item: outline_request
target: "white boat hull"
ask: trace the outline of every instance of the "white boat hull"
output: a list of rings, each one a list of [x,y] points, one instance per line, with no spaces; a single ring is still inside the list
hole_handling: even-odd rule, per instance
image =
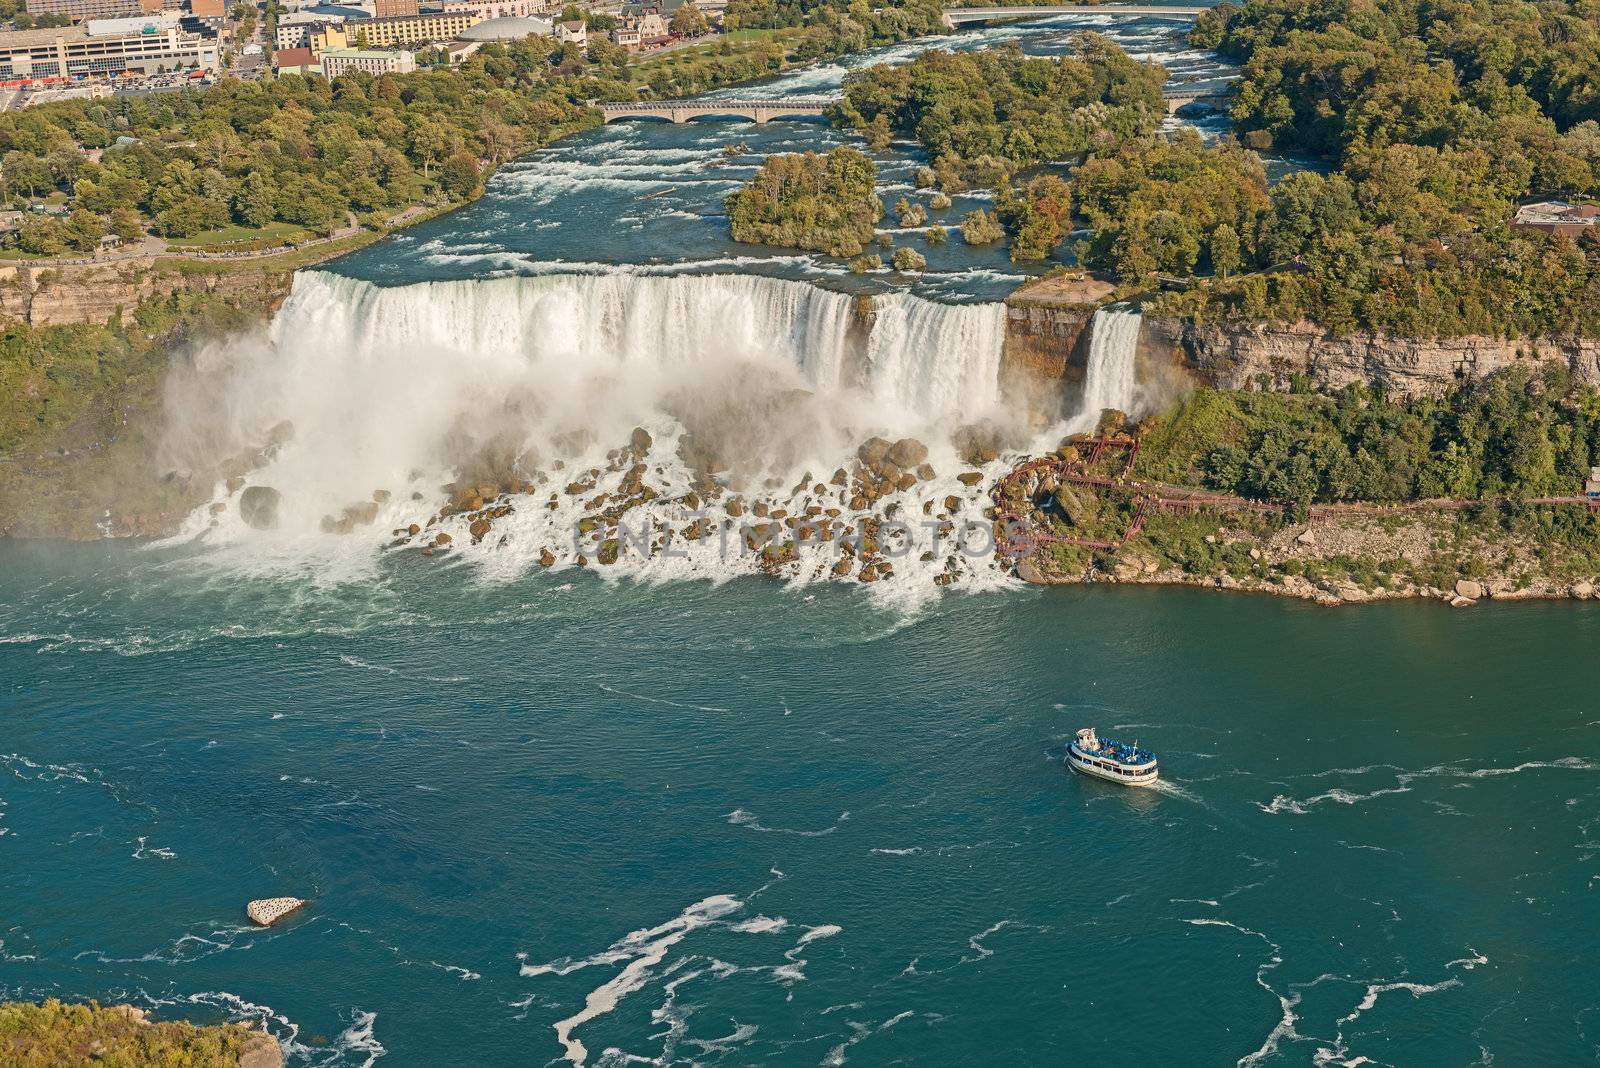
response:
[[[1136,768],[1131,768],[1085,754],[1079,751],[1076,744],[1070,744],[1067,753],[1067,764],[1078,772],[1127,786],[1152,786],[1159,780],[1159,769],[1154,763]]]

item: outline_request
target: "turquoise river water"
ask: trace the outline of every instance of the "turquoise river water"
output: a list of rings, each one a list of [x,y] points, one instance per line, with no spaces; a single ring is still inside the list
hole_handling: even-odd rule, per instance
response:
[[[1022,587],[987,560],[968,560],[953,587],[934,586],[947,561],[912,551],[871,588],[814,574],[762,579],[749,558],[620,559],[602,578],[574,565],[575,471],[599,471],[636,425],[654,435],[647,514],[681,532],[692,478],[681,444],[690,433],[781,489],[850,462],[865,435],[918,436],[937,471],[894,499],[903,515],[978,514],[984,491],[961,484],[952,428],[1008,415],[997,390],[1006,312],[997,299],[1024,278],[996,249],[933,248],[925,277],[852,279],[838,261],[730,245],[719,202],[768,152],[840,143],[818,124],[606,127],[529,156],[498,175],[483,201],[301,278],[270,332],[195,353],[173,378],[172,462],[281,443],[249,480],[282,492],[275,530],[252,528],[228,485],[166,544],[0,547],[0,999],[97,998],[197,1020],[256,1020],[281,1039],[293,1067],[492,1065],[1572,1064],[1600,1057],[1600,707],[1594,685],[1600,618],[1591,604],[1318,606],[1189,590]],[[478,545],[457,516],[448,555],[384,550],[393,530],[438,509],[462,459],[503,448],[540,487]],[[955,46],[1010,41],[1052,55],[1093,26],[1197,85],[1230,72],[1182,42],[1182,21],[1089,15],[965,34]],[[1159,752],[1163,784],[1146,792],[1076,777],[1063,766],[1064,740],[1086,725]],[[1151,406],[1130,369],[1137,322],[1121,312],[1093,340],[1087,393],[1136,415]],[[778,78],[762,93],[831,93],[856,59]],[[244,921],[248,899],[309,897],[309,907],[268,931]],[[909,146],[883,156],[882,193],[915,196]],[[376,521],[336,535],[322,521],[358,501],[383,503]],[[870,326],[842,290],[864,284],[878,294]],[[928,41],[875,54],[905,59]]]
[[[1108,587],[949,596],[914,617],[884,613],[839,587],[802,595],[756,579],[650,587],[544,575],[494,585],[408,557],[387,562],[361,587],[239,581],[168,550],[0,548],[0,996],[125,999],[196,1019],[257,1018],[286,1040],[294,1064],[510,1064],[582,1059],[589,1063],[747,1064],[1340,1063],[1579,1063],[1600,1051],[1600,982],[1593,967],[1600,817],[1600,722],[1591,681],[1600,617],[1579,604],[1534,604],[1457,612],[1419,603],[1332,610],[1266,598]],[[1062,766],[1063,739],[1089,723],[1159,750],[1166,782],[1153,793],[1077,778]],[[266,932],[243,923],[244,900],[282,892],[314,899],[301,916]]]

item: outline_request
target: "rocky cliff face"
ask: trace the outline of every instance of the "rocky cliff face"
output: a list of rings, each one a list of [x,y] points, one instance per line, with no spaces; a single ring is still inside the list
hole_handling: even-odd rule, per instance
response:
[[[1338,336],[1311,323],[1200,323],[1172,316],[1145,316],[1138,351],[1138,380],[1152,398],[1196,381],[1221,389],[1255,389],[1264,376],[1271,388],[1286,389],[1293,375],[1305,375],[1322,388],[1337,389],[1356,381],[1382,386],[1402,395],[1438,394],[1463,381],[1481,378],[1508,367],[1556,362],[1570,368],[1579,381],[1600,387],[1600,340],[1568,338],[1500,338],[1476,336],[1415,339],[1368,334]],[[1063,411],[1070,411],[1083,387],[1095,304],[1015,302],[1008,309],[1006,347],[1001,371],[1012,396],[1036,398],[1052,389]]]
[[[1048,421],[1070,410],[1083,389],[1089,344],[1089,324],[1097,307],[1091,304],[1040,304],[1019,302],[1008,304],[1005,342],[1001,363],[1001,388],[1008,403]]]
[[[140,303],[182,291],[204,291],[259,299],[264,293],[277,300],[288,293],[290,275],[288,271],[264,269],[185,270],[169,265],[158,269],[154,258],[144,257],[105,263],[48,267],[19,264],[0,265],[0,319],[24,321],[36,325],[106,322],[114,318],[130,318]]]
[[[1382,385],[1397,393],[1419,395],[1439,393],[1462,381],[1483,377],[1504,368],[1552,361],[1567,365],[1580,381],[1600,386],[1600,341],[1568,338],[1532,338],[1506,339],[1478,336],[1414,339],[1365,334],[1338,336],[1312,324],[1230,323],[1199,324],[1174,317],[1146,317],[1143,342],[1153,361],[1185,367],[1206,384],[1225,389],[1252,388],[1263,375],[1273,388],[1286,388],[1292,375],[1304,374],[1321,386],[1335,390],[1356,381]]]

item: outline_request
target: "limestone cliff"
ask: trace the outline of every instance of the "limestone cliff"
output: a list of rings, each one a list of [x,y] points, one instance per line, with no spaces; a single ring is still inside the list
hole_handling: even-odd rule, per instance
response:
[[[1580,381],[1600,386],[1600,340],[1569,338],[1502,338],[1475,336],[1414,339],[1370,334],[1337,335],[1310,323],[1286,324],[1239,322],[1201,324],[1175,317],[1146,316],[1143,343],[1152,360],[1182,366],[1208,385],[1226,389],[1252,388],[1263,374],[1273,388],[1286,388],[1292,375],[1303,374],[1320,386],[1335,390],[1358,380],[1384,386],[1398,393],[1417,395],[1443,392],[1458,382],[1483,377],[1507,367],[1550,361],[1566,364]]]
[[[100,263],[41,266],[16,263],[0,264],[0,320],[20,320],[35,325],[106,322],[114,318],[129,319],[140,303],[184,291],[207,291],[227,297],[249,297],[253,303],[265,296],[274,303],[288,293],[291,275],[288,270],[261,265],[199,266],[141,257]]]

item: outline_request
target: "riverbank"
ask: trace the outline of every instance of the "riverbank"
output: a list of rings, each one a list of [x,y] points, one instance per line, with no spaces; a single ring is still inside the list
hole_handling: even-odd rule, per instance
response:
[[[1141,533],[1113,555],[1094,560],[1073,572],[1060,560],[1026,558],[1018,565],[1018,577],[1037,585],[1107,584],[1181,586],[1288,597],[1330,606],[1423,598],[1462,608],[1484,601],[1593,599],[1600,579],[1600,561],[1594,548],[1554,547],[1529,534],[1509,533],[1444,513],[1341,515],[1308,523],[1281,523],[1212,515],[1147,518]]]
[[[278,1041],[246,1024],[231,1023],[200,1027],[183,1021],[153,1021],[145,1010],[127,1005],[72,1004],[50,999],[40,1004],[22,1002],[0,1003],[0,1062],[21,1067],[101,1063],[116,1065],[169,1065],[190,1068],[281,1068],[283,1057]]]

